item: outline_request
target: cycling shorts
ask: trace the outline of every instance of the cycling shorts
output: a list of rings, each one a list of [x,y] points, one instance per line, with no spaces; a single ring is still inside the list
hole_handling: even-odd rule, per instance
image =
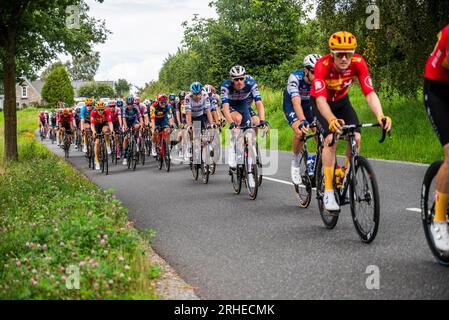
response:
[[[442,82],[424,78],[424,101],[428,116],[435,131],[443,147],[449,143],[449,84]]]

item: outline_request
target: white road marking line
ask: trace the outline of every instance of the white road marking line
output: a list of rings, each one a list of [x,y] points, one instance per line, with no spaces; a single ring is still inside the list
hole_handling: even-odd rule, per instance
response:
[[[271,178],[265,176],[262,178],[270,181],[271,181],[280,183],[292,186],[295,185],[291,182],[290,182],[282,180]],[[305,187],[304,185],[300,185],[301,187]],[[316,190],[316,188],[313,188],[313,190]]]
[[[421,213],[421,209],[419,208],[407,208],[406,210],[408,211]]]

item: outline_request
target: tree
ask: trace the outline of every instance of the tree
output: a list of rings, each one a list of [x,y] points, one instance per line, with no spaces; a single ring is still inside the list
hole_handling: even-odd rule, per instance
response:
[[[84,0],[0,0],[0,56],[5,94],[4,117],[5,150],[4,155],[6,160],[18,160],[17,139],[16,94],[15,90],[16,80],[24,77],[31,78],[35,75],[35,72],[45,66],[47,62],[56,58],[58,53],[68,53],[74,56],[89,52],[91,46],[95,43],[104,42],[109,31],[105,28],[105,23],[87,16],[88,7]]]
[[[58,61],[52,63],[44,69],[45,70],[41,73],[40,78],[42,80],[45,82],[48,75],[55,69],[59,67],[64,67],[68,64],[65,64],[58,60]]]
[[[90,82],[81,86],[78,90],[78,95],[82,97],[92,97],[97,99],[107,97],[113,97],[114,95],[114,89],[109,85],[105,83],[102,83]]]
[[[100,52],[92,52],[90,53],[74,57],[72,62],[68,62],[68,71],[72,80],[75,81],[93,81],[96,73],[98,69],[100,62]]]
[[[72,105],[74,102],[74,91],[71,84],[68,74],[64,66],[59,66],[52,71],[46,78],[41,94],[44,100],[53,105],[60,99],[65,103]]]
[[[128,83],[127,80],[123,79],[118,79],[118,80],[115,84],[116,96],[121,97],[125,95],[130,91],[131,87],[131,83]]]

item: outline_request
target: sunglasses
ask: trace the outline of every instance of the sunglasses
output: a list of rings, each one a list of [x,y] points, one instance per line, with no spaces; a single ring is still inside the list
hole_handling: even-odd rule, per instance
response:
[[[350,59],[352,58],[354,54],[350,52],[336,52],[338,53],[334,53],[334,56],[338,58],[338,59],[342,59],[344,57],[348,58],[346,59]]]
[[[307,68],[308,71],[313,75],[314,75],[314,69]]]
[[[245,78],[237,78],[233,79],[233,81],[237,82],[244,81]]]

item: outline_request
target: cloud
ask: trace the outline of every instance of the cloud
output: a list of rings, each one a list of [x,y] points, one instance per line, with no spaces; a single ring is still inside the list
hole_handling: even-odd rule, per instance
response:
[[[93,50],[99,51],[101,55],[101,61],[96,80],[116,80],[123,77],[135,85],[142,86],[147,82],[157,79],[159,71],[165,58],[171,53],[175,53],[180,46],[183,38],[183,29],[181,25],[183,21],[190,20],[195,13],[205,18],[216,17],[215,11],[208,6],[210,0],[176,0],[172,1],[160,0],[105,0],[103,4],[88,0],[90,8],[89,15],[106,21],[106,27],[114,33],[108,36],[106,43],[94,46]]]

